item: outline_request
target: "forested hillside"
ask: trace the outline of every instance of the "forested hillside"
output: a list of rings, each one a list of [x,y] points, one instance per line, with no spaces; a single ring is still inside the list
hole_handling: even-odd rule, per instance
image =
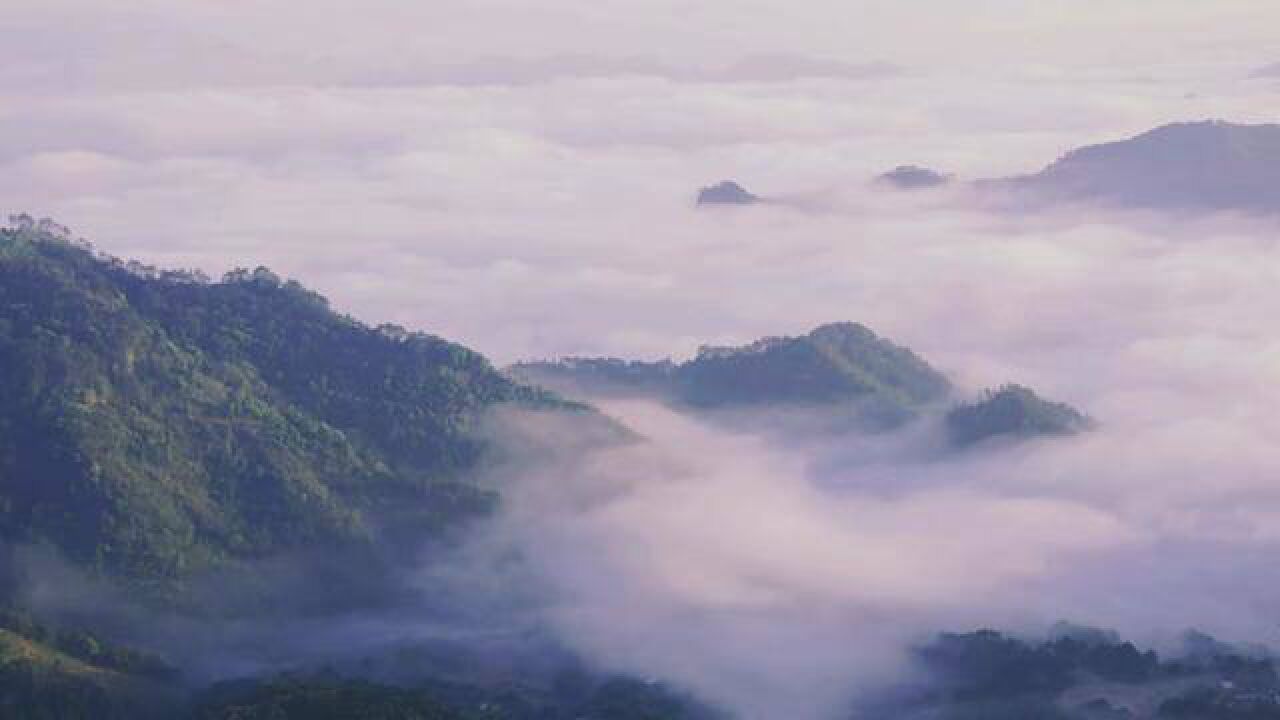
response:
[[[778,420],[804,432],[833,427],[878,430],[892,429],[919,417],[939,419],[949,445],[962,449],[994,436],[1012,440],[1051,435],[1070,435],[1093,428],[1094,421],[1068,404],[1043,399],[1029,388],[1012,383],[984,393],[978,401],[964,403],[952,400],[953,387],[945,375],[909,349],[880,336],[859,323],[843,322],[823,325],[800,337],[767,337],[741,347],[702,347],[694,358],[683,363],[631,361],[614,358],[576,358],[515,364],[510,370],[515,377],[542,384],[570,396],[618,395],[657,398],[687,412],[730,410],[747,413],[777,409],[801,410],[855,421],[823,425],[804,422],[794,414]]]
[[[809,408],[847,413],[876,428],[891,427],[913,417],[923,408],[944,400],[952,388],[946,377],[908,349],[879,336],[861,324],[847,322],[826,324],[798,337],[768,337],[740,347],[703,346],[695,358],[679,364],[669,362],[631,362],[610,358],[569,358],[561,361],[520,363],[511,369],[517,377],[540,383],[567,394],[601,392],[652,394],[691,410],[756,410],[773,407]]]
[[[1093,420],[1067,404],[1043,399],[1028,387],[1009,383],[996,390],[987,390],[980,400],[955,406],[945,417],[947,428],[951,440],[956,446],[966,447],[991,438],[1001,437],[1014,439],[1045,435],[1072,435],[1092,429],[1096,424]]]
[[[331,310],[323,297],[264,269],[232,271],[215,283],[195,273],[160,271],[98,255],[65,237],[57,227],[22,219],[0,235],[0,535],[11,541],[51,544],[79,563],[140,580],[165,582],[229,560],[260,557],[282,549],[368,542],[376,532],[408,527],[428,531],[486,509],[495,499],[464,476],[484,451],[475,426],[484,410],[505,402],[540,408],[578,408],[503,377],[479,354],[436,337],[389,326],[371,327]]]
[[[64,718],[93,718],[97,720],[135,720],[158,717],[180,707],[180,695],[173,690],[177,672],[154,657],[110,644],[87,632],[72,632],[48,627],[25,615],[9,611],[0,611],[0,717],[28,720],[60,720]]]
[[[1232,647],[1194,630],[1183,635],[1183,647],[1163,658],[1150,650],[1143,650],[1107,631],[1061,623],[1046,639],[1030,640],[987,630],[960,634],[944,633],[914,651],[918,682],[903,685],[862,707],[858,716],[902,720],[1132,720],[1142,719],[1273,720],[1280,717],[1280,687],[1274,658],[1264,650]]]

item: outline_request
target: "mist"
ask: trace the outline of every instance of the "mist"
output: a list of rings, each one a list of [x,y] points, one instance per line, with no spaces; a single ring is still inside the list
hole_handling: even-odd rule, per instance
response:
[[[1180,380],[1188,370],[1152,362],[1150,350],[1108,354],[1102,377],[1082,378],[1065,370],[1053,387],[1084,398],[1103,424],[1085,435],[958,451],[939,451],[936,417],[889,435],[820,435],[802,441],[754,424],[684,414],[653,401],[597,398],[596,403],[645,437],[640,444],[602,449],[535,473],[525,466],[505,489],[508,510],[478,542],[499,557],[518,548],[551,597],[541,612],[572,648],[609,668],[671,681],[749,717],[833,718],[864,694],[913,677],[910,650],[947,628],[993,627],[1038,638],[1060,619],[1113,629],[1150,646],[1173,649],[1180,633],[1194,626],[1235,642],[1273,643],[1277,593],[1265,580],[1276,537],[1268,528],[1277,496],[1270,482],[1278,468],[1268,445],[1277,428],[1264,409],[1275,399],[1259,391],[1274,365],[1241,359],[1263,374],[1240,378],[1237,400],[1223,411],[1228,375],[1201,389]],[[525,423],[524,433],[548,434],[542,422]]]
[[[977,210],[962,191],[887,197],[857,187],[809,206],[769,206],[719,212],[704,222],[729,225],[743,243],[706,264],[705,293],[729,293],[755,317],[759,335],[803,332],[821,322],[855,317],[907,344],[952,376],[960,399],[1005,381],[1024,382],[1084,409],[1101,422],[1092,433],[961,452],[942,451],[936,416],[888,435],[809,435],[771,431],[768,419],[691,414],[654,402],[587,396],[648,440],[639,447],[605,451],[580,466],[520,477],[497,535],[513,546],[539,548],[530,560],[560,597],[545,613],[574,648],[608,667],[679,683],[748,717],[832,717],[877,688],[914,677],[910,650],[943,629],[991,627],[1039,638],[1058,620],[1114,629],[1145,645],[1176,653],[1180,633],[1194,627],[1234,642],[1272,644],[1280,595],[1267,579],[1275,550],[1277,395],[1280,348],[1268,325],[1278,301],[1274,220],[1231,215],[1171,217],[1072,208],[1014,215]],[[792,222],[820,234],[838,224],[862,228],[834,243],[778,232]],[[710,340],[746,343],[753,336],[730,332]],[[665,322],[678,325],[684,316],[672,306]],[[750,297],[750,285],[769,289],[768,297]],[[766,317],[791,312],[770,329]]]
[[[329,229],[313,252],[297,253],[308,226],[280,218],[280,246],[216,243],[216,258],[270,255],[304,278],[315,269],[321,289],[373,316],[456,337],[503,360],[579,354],[685,358],[699,345],[744,343],[761,336],[802,333],[823,322],[853,319],[914,350],[951,377],[962,397],[1011,380],[1071,403],[1101,421],[1091,434],[945,454],[927,420],[893,435],[796,438],[679,413],[656,403],[585,397],[645,438],[640,444],[561,453],[547,466],[517,463],[520,473],[489,478],[504,491],[503,512],[450,558],[433,558],[394,582],[426,596],[439,592],[490,612],[461,620],[415,600],[354,616],[207,630],[179,623],[143,640],[143,646],[196,649],[200,677],[214,678],[325,660],[338,648],[353,658],[403,643],[453,641],[509,657],[526,633],[604,670],[660,679],[749,718],[837,716],[866,694],[913,676],[910,649],[940,631],[990,627],[1037,635],[1060,619],[1100,626],[1161,648],[1192,626],[1235,641],[1274,643],[1277,590],[1266,580],[1277,545],[1280,346],[1273,331],[1280,267],[1274,219],[1225,214],[1174,218],[1070,208],[1013,214],[985,209],[959,187],[905,194],[878,189],[862,178],[816,188],[782,174],[748,187],[777,201],[745,208],[696,210],[685,190],[698,184],[692,173],[655,197],[637,188],[603,190],[559,208],[526,206],[528,244],[511,244],[518,213],[511,208],[469,228],[487,204],[429,231],[436,240],[421,245],[377,224],[397,214],[352,216],[347,232],[370,241],[343,245]],[[549,432],[540,420],[497,437]],[[195,257],[180,248],[150,253],[153,258]]]
[[[838,717],[863,695],[913,676],[911,648],[941,631],[990,627],[1035,635],[1061,619],[1108,628],[1160,648],[1191,626],[1234,641],[1276,643],[1280,591],[1269,581],[1280,541],[1280,334],[1280,220],[1241,214],[1170,215],[1079,207],[995,208],[971,192],[967,181],[1035,171],[1073,147],[1126,137],[1166,122],[1210,118],[1270,123],[1277,113],[1276,6],[1255,2],[1009,3],[702,3],[466,2],[318,4],[302,15],[277,2],[230,10],[198,1],[113,8],[92,2],[17,0],[0,19],[16,60],[0,68],[0,193],[10,211],[52,216],[114,255],[211,273],[261,264],[303,281],[358,318],[432,332],[484,352],[495,364],[576,355],[685,359],[702,344],[731,345],[853,320],[919,353],[957,385],[956,401],[1011,380],[1081,408],[1101,423],[1089,434],[957,451],[945,449],[934,414],[892,433],[796,435],[757,417],[707,417],[641,398],[583,397],[639,435],[635,442],[591,442],[546,416],[497,416],[488,430],[511,455],[476,479],[503,491],[501,512],[446,547],[407,550],[413,561],[386,565],[381,606],[346,612],[281,604],[292,620],[198,625],[176,617],[152,621],[128,599],[38,554],[0,564],[5,585],[14,563],[38,577],[24,601],[56,613],[108,616],[123,638],[186,657],[200,680],[379,653],[401,643],[450,641],[491,658],[546,652],[687,689],[748,719]],[[906,163],[957,175],[949,187],[901,193],[872,183],[874,175]],[[735,208],[696,208],[697,188],[730,178],[771,202]],[[315,581],[314,558],[283,558],[270,572],[297,571],[268,592],[301,604]]]
[[[498,362],[575,353],[656,357],[690,353],[699,344],[794,332],[831,319],[857,319],[916,348],[929,341],[940,311],[920,304],[955,302],[954,286],[981,273],[1017,274],[1029,263],[1049,263],[1056,244],[1034,229],[1002,246],[994,220],[878,199],[864,187],[873,175],[904,163],[926,165],[966,180],[1034,171],[1075,146],[1125,137],[1168,121],[1221,117],[1244,123],[1272,120],[1277,87],[1254,71],[1274,61],[1275,8],[1258,3],[1135,2],[1116,7],[935,2],[907,9],[876,1],[853,3],[706,3],[697,10],[621,2],[605,12],[582,3],[438,2],[425,9],[380,2],[356,9],[329,2],[302,17],[279,2],[226,11],[195,1],[121,9],[79,0],[13,3],[2,21],[19,57],[0,73],[0,188],[9,210],[53,217],[117,255],[168,266],[197,266],[215,277],[234,265],[265,265],[306,282],[361,319],[427,329],[485,351]],[[812,211],[757,208],[746,214],[697,213],[691,204],[698,187],[727,178]],[[1101,226],[1061,234],[1068,245],[1142,242]],[[994,291],[961,289],[975,312],[1005,313]],[[1000,340],[974,331],[975,346]],[[885,66],[893,72],[849,72]]]

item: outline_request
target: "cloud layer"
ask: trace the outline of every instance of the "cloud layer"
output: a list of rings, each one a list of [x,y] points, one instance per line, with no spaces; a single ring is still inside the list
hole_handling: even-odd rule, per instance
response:
[[[902,8],[888,3],[704,3],[692,10],[650,4],[516,3],[370,3],[357,13],[338,3],[318,3],[304,17],[269,2],[235,9],[199,1],[116,7],[62,0],[10,6],[2,22],[15,59],[0,71],[0,189],[10,209],[54,216],[115,253],[220,272],[233,264],[268,264],[303,279],[362,317],[430,329],[471,343],[501,359],[584,351],[655,355],[687,351],[700,339],[738,339],[844,315],[869,320],[866,298],[833,287],[874,271],[861,251],[894,235],[966,243],[966,220],[935,214],[915,226],[857,196],[866,178],[901,163],[919,163],[972,178],[1033,170],[1075,145],[1121,137],[1165,121],[1206,117],[1268,121],[1276,90],[1247,76],[1266,57],[1275,10],[1248,3],[1138,2],[1088,11],[1053,2],[1031,10],[1006,2]],[[842,213],[777,213],[741,218],[692,214],[695,189],[729,176],[756,192]],[[759,282],[777,283],[779,313],[762,316],[753,304]],[[683,328],[666,327],[672,306],[685,308]],[[823,277],[812,278],[808,260],[823,254]],[[875,306],[900,304],[905,286]],[[592,319],[563,307],[597,308]],[[768,279],[746,261],[770,264]]]
[[[1083,407],[1104,427],[1078,439],[936,461],[922,457],[915,436],[798,447],[720,430],[645,404],[607,408],[649,435],[651,444],[587,456],[562,473],[530,474],[515,484],[511,511],[474,552],[520,544],[540,548],[529,569],[545,589],[545,616],[578,650],[611,667],[667,677],[760,717],[814,717],[845,700],[852,687],[898,673],[904,646],[925,632],[987,624],[1032,628],[1064,617],[1158,637],[1193,623],[1238,639],[1272,640],[1277,591],[1265,581],[1277,542],[1280,349],[1273,322],[1280,299],[1280,252],[1274,223],[1243,217],[1109,217],[1076,209],[1032,216],[987,214],[954,190],[901,195],[868,186],[873,174],[910,162],[974,178],[1033,170],[1074,146],[1126,136],[1166,121],[1219,117],[1242,122],[1274,120],[1275,85],[1249,76],[1271,53],[1280,10],[1262,3],[1147,0],[1125,3],[892,3],[664,2],[443,2],[311,3],[304,15],[282,3],[137,2],[127,10],[84,1],[16,2],[0,18],[12,61],[0,66],[0,193],[11,210],[51,215],[115,254],[218,273],[234,265],[268,264],[311,285],[362,318],[426,329],[467,343],[501,361],[575,353],[654,358],[852,319],[915,349],[969,390],[1014,379]],[[695,209],[695,189],[726,177],[778,202],[751,208]]]

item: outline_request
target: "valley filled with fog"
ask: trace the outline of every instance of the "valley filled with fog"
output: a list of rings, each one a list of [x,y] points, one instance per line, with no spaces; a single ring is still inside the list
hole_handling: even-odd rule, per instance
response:
[[[0,67],[0,196],[13,214],[0,261],[13,263],[0,356],[42,384],[68,383],[86,412],[135,392],[131,432],[190,436],[188,465],[157,449],[123,487],[155,482],[167,499],[119,507],[161,518],[76,556],[80,538],[41,510],[10,522],[24,441],[0,446],[0,542],[14,553],[10,600],[63,621],[100,623],[105,636],[161,654],[200,683],[330,664],[351,675],[409,684],[392,649],[422,643],[432,673],[483,686],[552,675],[561,662],[658,685],[743,718],[877,717],[884,694],[931,679],[918,653],[941,633],[992,629],[1036,644],[1070,622],[1179,658],[1192,628],[1267,663],[1280,642],[1275,556],[1280,549],[1280,203],[1272,206],[1280,165],[1274,7],[1252,2],[1017,5],[998,1],[915,13],[892,4],[612,3],[374,3],[362,13],[325,1],[303,17],[268,2],[237,14],[201,2],[127,10],[69,1],[26,3],[2,20],[23,60]],[[72,368],[93,353],[65,350],[99,331],[129,340],[131,351],[101,350],[102,378],[152,352],[155,388],[82,392]],[[957,442],[955,408],[978,407],[1009,384],[1028,389],[1045,426],[984,428]],[[48,406],[10,391],[0,428],[14,437]],[[86,478],[110,477],[115,444],[77,444]],[[584,382],[562,358],[608,358],[606,382]],[[219,512],[279,478],[264,512],[247,502],[224,527]],[[271,268],[218,281],[167,278],[145,265],[219,276],[233,268]],[[44,323],[64,344],[22,334],[43,312],[90,320]],[[937,170],[901,187],[878,176],[906,165]],[[154,574],[149,543],[187,543]],[[698,202],[699,189],[737,182],[729,201]],[[206,496],[164,479],[187,471],[213,489]],[[377,541],[326,556],[329,536]],[[1163,700],[1185,690],[1180,678],[1149,692]],[[224,491],[218,474],[245,472],[248,481]],[[342,599],[322,608],[326,583],[343,587]],[[85,252],[78,240],[137,266]],[[1096,691],[1119,707],[1124,692]]]

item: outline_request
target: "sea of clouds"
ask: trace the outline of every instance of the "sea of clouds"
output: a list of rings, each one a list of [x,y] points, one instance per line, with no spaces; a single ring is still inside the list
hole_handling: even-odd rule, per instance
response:
[[[513,547],[533,548],[521,568],[539,581],[538,611],[574,649],[611,668],[668,679],[756,717],[820,717],[863,688],[903,671],[906,647],[936,630],[996,626],[1030,630],[1063,618],[1113,627],[1156,643],[1193,624],[1235,640],[1275,642],[1280,590],[1269,578],[1280,535],[1280,335],[1280,247],[1275,220],[1237,216],[1162,217],[1067,208],[1023,214],[985,210],[961,187],[899,195],[868,183],[874,174],[908,162],[976,178],[1033,171],[1074,146],[1123,137],[1169,121],[1219,117],[1244,123],[1274,120],[1274,8],[1255,2],[1090,4],[950,4],[711,2],[677,10],[674,3],[476,2],[313,4],[305,14],[278,4],[17,2],[0,19],[14,61],[0,66],[0,195],[11,210],[52,216],[116,255],[210,271],[265,264],[326,294],[340,310],[461,340],[500,362],[578,354],[684,358],[700,344],[730,344],[852,319],[916,350],[968,392],[1014,380],[1087,410],[1102,426],[1088,435],[941,458],[914,450],[921,427],[878,439],[795,443],[726,429],[648,402],[605,402],[602,408],[649,438],[509,479],[507,510],[468,550],[477,568]],[[731,177],[774,202],[746,208],[695,208],[697,187]]]

